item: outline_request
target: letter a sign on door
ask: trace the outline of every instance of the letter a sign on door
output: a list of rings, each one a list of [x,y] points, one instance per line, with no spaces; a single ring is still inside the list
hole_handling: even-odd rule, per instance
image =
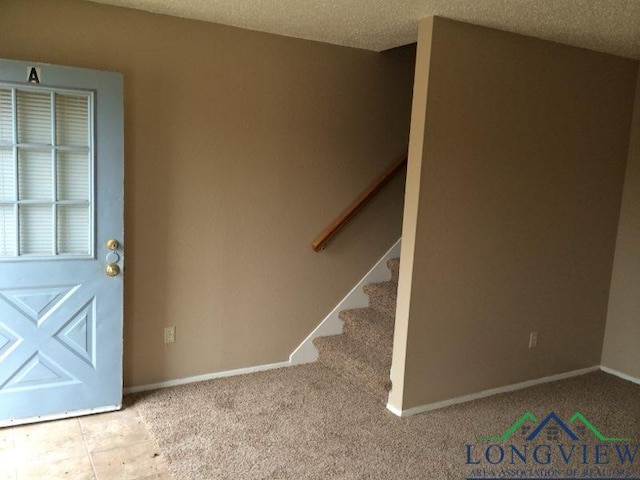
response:
[[[28,75],[27,82],[30,83],[40,84],[41,82],[40,77],[41,79],[41,68],[32,66],[28,68]]]

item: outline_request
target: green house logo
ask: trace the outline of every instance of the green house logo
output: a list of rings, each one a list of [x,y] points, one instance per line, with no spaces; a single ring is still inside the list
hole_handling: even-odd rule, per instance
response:
[[[535,415],[530,412],[525,412],[502,436],[492,437],[482,437],[474,439],[477,441],[508,441],[516,432],[520,431],[525,434],[529,428],[528,424],[532,423],[538,425],[526,437],[527,442],[534,440],[547,428],[549,436],[554,437],[553,433],[560,430],[567,434],[571,440],[576,441],[583,439],[586,432],[589,431],[601,442],[627,442],[632,440],[628,438],[607,437],[602,434],[582,413],[578,412],[571,416],[567,424],[553,411],[539,423]],[[547,438],[550,440],[557,440],[557,438]]]

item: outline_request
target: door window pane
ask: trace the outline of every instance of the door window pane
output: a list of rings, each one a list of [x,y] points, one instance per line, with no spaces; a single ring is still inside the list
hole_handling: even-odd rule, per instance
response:
[[[18,143],[38,143],[50,145],[52,143],[51,120],[52,115],[51,104],[51,94],[47,92],[35,92],[18,90],[17,95],[17,115]]]
[[[20,242],[20,255],[53,255],[53,214],[52,207],[48,205],[21,205],[19,208]]]
[[[53,200],[53,177],[51,151],[31,150],[19,149],[18,156],[19,200]]]
[[[14,206],[0,205],[0,230],[2,231],[2,235],[0,235],[0,256],[16,256],[16,247],[15,243],[16,237],[15,227],[16,223]]]
[[[13,142],[13,126],[12,103],[12,94],[10,89],[0,89],[0,142]]]
[[[88,97],[56,94],[56,144],[70,146],[89,146],[89,118]]]
[[[89,233],[86,227],[89,223],[89,211],[87,206],[71,206],[65,205],[63,206],[58,206],[57,222],[58,236],[58,242],[57,249],[59,254],[89,255]]]
[[[77,152],[59,151],[57,154],[57,194],[58,200],[83,200],[88,201],[90,196],[89,187],[89,156],[88,152]]]
[[[0,147],[0,201],[11,201],[15,200],[15,176],[13,154],[13,148],[4,148]]]

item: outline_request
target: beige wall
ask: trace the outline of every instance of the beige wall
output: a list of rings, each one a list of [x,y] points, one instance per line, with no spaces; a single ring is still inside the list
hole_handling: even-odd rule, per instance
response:
[[[636,378],[640,378],[640,77],[639,75],[635,98],[635,107],[621,211],[611,285],[605,337],[602,360],[603,365]]]
[[[403,265],[413,262],[413,270],[401,272],[399,302],[409,304],[398,308],[398,324],[407,331],[396,333],[396,355],[406,344],[406,361],[399,367],[404,355],[394,356],[392,406],[406,409],[492,388],[600,364],[614,249],[627,151],[637,67],[633,61],[435,17],[432,32],[429,18],[420,23],[428,48],[418,47],[428,57],[428,86],[423,71],[417,78],[415,97],[426,97],[424,122],[414,106],[409,165],[410,176],[421,166],[419,187],[410,177],[407,181],[407,198],[417,195],[409,189],[419,188],[417,210],[406,202],[405,221],[416,223],[413,259],[403,259]],[[540,332],[538,349],[527,349],[530,331]]]
[[[287,360],[292,351],[400,235],[404,180],[401,174],[320,254],[313,253],[309,243],[359,192],[407,148],[414,55],[411,48],[380,54],[72,0],[4,0],[0,9],[0,57],[119,71],[125,74],[126,195],[125,382],[130,386],[193,375]],[[176,325],[176,344],[163,345],[163,326]]]

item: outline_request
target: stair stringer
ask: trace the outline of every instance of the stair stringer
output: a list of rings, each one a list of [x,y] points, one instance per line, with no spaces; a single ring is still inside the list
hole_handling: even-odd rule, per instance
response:
[[[363,292],[363,285],[391,280],[391,273],[387,265],[388,260],[399,257],[401,252],[401,239],[399,239],[380,259],[369,271],[320,323],[289,356],[290,365],[297,365],[315,362],[319,357],[318,349],[313,345],[313,340],[318,337],[337,335],[343,333],[343,322],[339,317],[339,311],[365,307],[369,306],[369,296]]]

